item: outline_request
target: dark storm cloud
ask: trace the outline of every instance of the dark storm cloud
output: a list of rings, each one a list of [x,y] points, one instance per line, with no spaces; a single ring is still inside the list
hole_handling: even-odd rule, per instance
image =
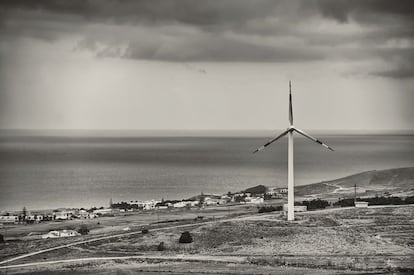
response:
[[[371,72],[380,76],[395,77],[411,76],[413,60],[408,52],[413,50],[414,33],[414,1],[362,0],[316,0],[302,1],[242,0],[204,1],[184,0],[149,0],[145,1],[99,0],[82,1],[44,0],[37,1],[0,1],[0,39],[7,40],[26,36],[53,42],[59,38],[71,35],[78,37],[73,49],[90,51],[101,57],[109,56],[124,58],[171,61],[247,61],[270,62],[296,62],[319,61],[334,59],[377,59],[388,63],[390,68]],[[324,26],[333,22],[339,22],[332,30],[318,29],[319,25]],[[359,29],[348,31],[340,29],[356,25]],[[380,48],[387,48],[385,55]],[[390,41],[397,45],[389,45]]]
[[[71,1],[51,0],[29,1],[20,0],[14,1],[6,1],[0,3],[4,8],[11,9],[18,9],[39,10],[62,14],[70,14],[83,17],[85,19],[91,21],[110,20],[116,22],[124,22],[138,20],[144,20],[150,22],[165,22],[172,21],[196,25],[212,25],[230,22],[241,22],[252,18],[256,18],[271,13],[278,3],[274,1],[265,0],[249,1],[232,0],[218,1],[207,0],[203,1],[183,0],[166,1],[164,0],[138,0],[134,1],[108,0],[99,1],[95,0],[86,1],[76,0]]]
[[[384,0],[331,0],[319,0],[315,2],[318,8],[324,16],[330,17],[343,22],[350,20],[351,18],[362,21],[368,21],[372,20],[374,24],[383,17],[397,17],[409,21],[414,21],[414,2],[409,0],[398,0],[394,1]]]

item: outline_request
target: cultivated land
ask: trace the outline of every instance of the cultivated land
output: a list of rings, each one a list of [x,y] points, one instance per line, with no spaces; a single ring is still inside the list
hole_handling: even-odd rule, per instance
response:
[[[76,220],[60,222],[50,222],[31,225],[20,225],[6,226],[6,244],[0,244],[0,274],[119,274],[153,274],[158,272],[172,274],[369,274],[393,272],[411,274],[414,270],[414,205],[376,206],[363,209],[347,208],[333,208],[296,214],[296,222],[288,222],[281,212],[258,214],[256,205],[236,205],[213,206],[202,210],[198,208],[135,212],[89,220]],[[378,192],[393,194],[409,194],[413,189],[413,167],[380,171],[372,171],[333,181],[298,188],[298,195],[309,195],[324,198],[347,197],[352,196],[355,182],[360,188],[360,195]],[[78,228],[84,222],[91,230],[89,235],[70,238],[40,240],[39,235],[50,230]],[[183,231],[190,231],[194,242],[189,244],[177,243]],[[149,233],[141,234],[142,226],[149,228]],[[284,200],[274,200],[266,203],[281,204]],[[158,245],[164,242],[164,248],[159,252]]]

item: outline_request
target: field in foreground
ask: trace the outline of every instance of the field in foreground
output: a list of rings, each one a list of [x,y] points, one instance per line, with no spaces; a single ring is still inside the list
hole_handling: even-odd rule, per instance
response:
[[[199,273],[208,274],[330,274],[375,273],[398,272],[410,274],[414,269],[414,206],[396,206],[394,207],[373,207],[365,209],[331,209],[300,214],[294,223],[286,223],[278,212],[266,214],[253,214],[199,224],[194,223],[185,228],[178,227],[174,228],[152,230],[147,234],[134,234],[77,245],[37,255],[14,262],[12,264],[37,263],[26,267],[8,268],[6,274],[132,274],[137,272],[152,274],[159,271],[171,274]],[[190,231],[195,241],[190,244],[179,244],[178,239],[184,230]],[[164,248],[159,252],[158,245],[164,242]],[[46,265],[38,265],[44,261],[53,262]],[[90,260],[79,261],[82,257]]]

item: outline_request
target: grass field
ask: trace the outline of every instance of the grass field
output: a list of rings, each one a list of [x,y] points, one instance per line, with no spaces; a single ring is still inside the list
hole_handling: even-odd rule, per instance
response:
[[[401,206],[360,209],[347,209],[316,211],[298,214],[295,223],[287,223],[279,213],[257,214],[251,209],[244,209],[247,215],[241,215],[243,209],[226,210],[223,214],[233,215],[234,219],[226,221],[216,220],[207,224],[198,224],[193,221],[191,225],[184,229],[191,232],[194,242],[190,244],[179,244],[178,240],[184,228],[176,228],[165,230],[152,230],[147,234],[138,234],[92,242],[41,254],[22,260],[17,263],[73,259],[91,257],[125,257],[137,255],[151,256],[154,260],[136,259],[127,259],[66,264],[60,263],[47,266],[40,266],[23,269],[9,269],[8,273],[45,274],[52,270],[57,274],[76,274],[71,272],[78,271],[84,274],[103,273],[111,274],[108,270],[117,270],[118,274],[132,274],[137,271],[142,272],[170,271],[170,274],[183,274],[197,270],[212,274],[270,274],[287,272],[285,274],[336,274],[399,272],[410,274],[414,269],[414,206]],[[236,257],[240,262],[216,263],[207,259],[210,255],[222,257]],[[162,259],[177,255],[183,255],[182,261]],[[161,241],[165,244],[163,252],[156,249]],[[172,224],[190,223],[190,220],[172,222]],[[221,210],[216,210],[209,212],[217,217]]]

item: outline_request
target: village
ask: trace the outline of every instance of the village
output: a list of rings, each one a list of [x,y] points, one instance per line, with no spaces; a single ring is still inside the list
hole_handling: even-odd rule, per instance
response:
[[[156,210],[204,208],[211,206],[236,205],[248,204],[259,205],[263,204],[265,200],[276,199],[284,199],[287,195],[287,188],[270,188],[262,186],[258,186],[241,192],[223,194],[223,195],[201,194],[188,199],[178,200],[148,200],[144,201],[138,200],[126,202],[124,201],[118,202],[114,202],[110,199],[108,207],[93,207],[89,209],[81,208],[60,208],[52,211],[42,210],[35,210],[31,211],[23,207],[23,211],[16,211],[12,212],[2,211],[0,215],[0,223],[4,225],[9,224],[20,225],[35,224],[45,222],[58,222],[77,219],[94,219],[105,216],[115,216],[127,212],[147,211]],[[54,231],[50,231],[53,233],[46,236],[51,237],[55,237],[72,236],[77,235],[72,232],[66,232],[63,234],[58,234]]]

